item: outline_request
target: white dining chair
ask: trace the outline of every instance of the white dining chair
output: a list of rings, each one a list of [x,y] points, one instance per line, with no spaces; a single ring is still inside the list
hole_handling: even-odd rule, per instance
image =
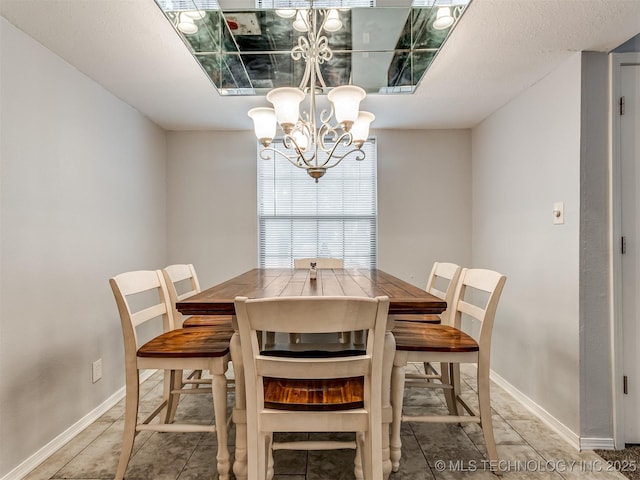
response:
[[[447,307],[451,304],[462,268],[458,265],[454,263],[440,262],[434,262],[426,284],[425,291],[447,302]],[[426,323],[445,324],[450,324],[449,317],[449,307],[445,311],[439,314],[397,314],[392,316],[395,321],[410,321]]]
[[[115,276],[109,280],[119,312],[124,341],[126,390],[123,440],[115,480],[123,480],[133,448],[135,436],[141,431],[174,432],[206,432],[217,433],[217,458],[219,478],[227,480],[230,464],[227,443],[227,381],[225,376],[230,356],[229,346],[231,335],[227,332],[221,333],[210,327],[175,328],[173,314],[163,274],[158,271],[132,271]],[[176,379],[176,373],[183,370],[208,370],[212,376],[212,388],[215,425],[208,418],[202,423],[172,423],[174,407],[181,393],[189,393],[175,386],[181,384]],[[144,369],[157,369],[165,371],[162,402],[142,421],[138,420],[139,406],[139,372]],[[136,329],[157,319],[162,319],[163,332],[142,345]],[[149,423],[156,417],[160,418],[160,423]]]
[[[452,301],[455,293],[462,267],[454,263],[440,262],[434,262],[426,284],[425,291],[447,302],[447,309],[440,314],[404,314],[392,315],[394,322],[394,330],[398,331],[412,326],[409,322],[452,325],[450,315]],[[421,385],[422,381],[450,384],[457,381],[459,376],[459,365],[449,365],[441,362],[439,372],[430,362],[421,362],[425,373],[412,369],[406,371],[406,378],[408,385],[416,384]],[[456,411],[455,403],[452,390],[446,388],[444,392],[448,408],[452,413]]]
[[[272,451],[276,449],[317,450],[353,448],[357,450],[354,471],[357,478],[382,480],[382,385],[383,349],[389,302],[387,297],[372,298],[350,297],[286,297],[250,300],[239,296],[235,302],[244,370],[246,402],[248,469],[249,480],[271,479],[273,475],[273,460]],[[263,349],[260,344],[260,332],[268,328],[280,333],[295,331],[306,335],[339,332],[345,325],[354,330],[367,331],[365,351],[340,350],[319,354],[316,345],[307,350],[297,344],[295,352]],[[273,442],[273,432],[328,432],[355,432],[355,441],[329,441]]]
[[[452,325],[440,325],[415,322],[405,322],[405,328],[393,330],[396,346],[391,386],[391,399],[393,416],[390,442],[392,467],[394,471],[398,471],[401,453],[401,438],[400,434],[401,422],[441,422],[450,423],[473,422],[479,424],[482,429],[488,458],[493,464],[497,464],[498,460],[492,425],[490,395],[489,368],[492,330],[498,303],[506,280],[505,276],[493,271],[481,269],[462,269],[450,310]],[[476,365],[477,373],[477,392],[479,408],[477,413],[461,398],[459,376],[451,376],[455,381],[440,386],[453,391],[454,409],[449,411],[449,415],[427,415],[411,416],[404,414],[402,408],[405,383],[405,368],[408,362],[442,362],[451,366],[463,363],[471,363]],[[467,320],[479,322],[479,335],[477,341],[462,330],[463,315]],[[463,415],[458,406],[459,405],[470,415]]]
[[[204,315],[183,316],[176,308],[177,303],[202,291],[193,264],[173,264],[162,269],[169,296],[169,300],[172,308],[175,325],[183,328],[200,327],[212,327],[221,333],[226,332],[230,337],[233,333],[232,317],[228,315]],[[180,389],[189,393],[206,393],[210,391],[208,387],[211,383],[211,379],[203,378],[201,370],[194,370],[185,375],[181,372],[176,372],[175,380],[180,384],[175,385],[173,389]],[[178,402],[173,402],[173,409],[169,415],[169,419],[173,419]],[[228,380],[228,390],[233,391],[233,378]],[[183,390],[187,386],[191,386],[193,390]]]
[[[173,313],[176,324],[186,328],[194,326],[213,326],[232,331],[232,315],[196,315],[185,317],[177,310],[176,306],[177,302],[184,300],[200,292],[201,290],[198,278],[193,264],[174,264],[166,267],[162,270],[166,283],[173,310]]]

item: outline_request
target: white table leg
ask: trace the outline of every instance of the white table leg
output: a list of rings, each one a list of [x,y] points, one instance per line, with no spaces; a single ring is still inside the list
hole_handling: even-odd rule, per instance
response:
[[[230,459],[227,441],[227,380],[224,372],[212,371],[212,388],[217,439],[218,444],[217,451],[217,468],[220,480],[229,480]]]
[[[392,468],[394,472],[398,472],[401,455],[401,433],[402,410],[404,390],[405,377],[406,355],[403,355],[404,352],[397,352],[394,359],[391,380],[391,395],[392,417],[390,446],[391,450],[390,454],[391,458]]]

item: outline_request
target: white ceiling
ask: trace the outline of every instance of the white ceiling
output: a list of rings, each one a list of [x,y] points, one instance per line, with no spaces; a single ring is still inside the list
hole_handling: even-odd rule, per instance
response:
[[[640,0],[473,0],[455,30],[414,94],[403,96],[368,95],[362,107],[377,114],[373,128],[465,128],[473,126],[550,72],[573,53],[580,51],[610,51],[640,32]],[[153,0],[0,0],[0,14],[12,23],[159,125],[169,130],[214,129],[252,129],[251,122],[246,113],[249,108],[268,104],[263,97],[220,97]],[[406,4],[408,0],[378,0],[377,4]],[[236,8],[243,3],[253,5],[253,0],[226,1]]]

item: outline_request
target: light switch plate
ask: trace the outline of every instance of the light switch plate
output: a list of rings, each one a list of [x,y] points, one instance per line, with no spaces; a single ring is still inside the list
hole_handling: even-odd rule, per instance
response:
[[[92,382],[95,383],[102,378],[102,360],[100,357],[99,359],[93,362],[92,365]]]
[[[564,224],[564,202],[555,202],[553,205],[553,211],[552,209],[553,217],[553,224],[557,225],[560,224]]]

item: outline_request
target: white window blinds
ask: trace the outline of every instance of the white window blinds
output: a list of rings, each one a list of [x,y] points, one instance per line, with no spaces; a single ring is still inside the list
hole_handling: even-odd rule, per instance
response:
[[[327,257],[344,259],[345,268],[377,268],[377,156],[375,139],[369,139],[362,148],[366,155],[364,160],[356,161],[354,155],[347,156],[337,167],[328,170],[317,184],[304,170],[295,167],[280,155],[271,153],[273,160],[264,160],[258,155],[258,197],[259,263],[260,268],[293,267],[293,258]],[[285,151],[280,140],[274,140],[271,147]],[[342,147],[343,153],[349,150]]]

